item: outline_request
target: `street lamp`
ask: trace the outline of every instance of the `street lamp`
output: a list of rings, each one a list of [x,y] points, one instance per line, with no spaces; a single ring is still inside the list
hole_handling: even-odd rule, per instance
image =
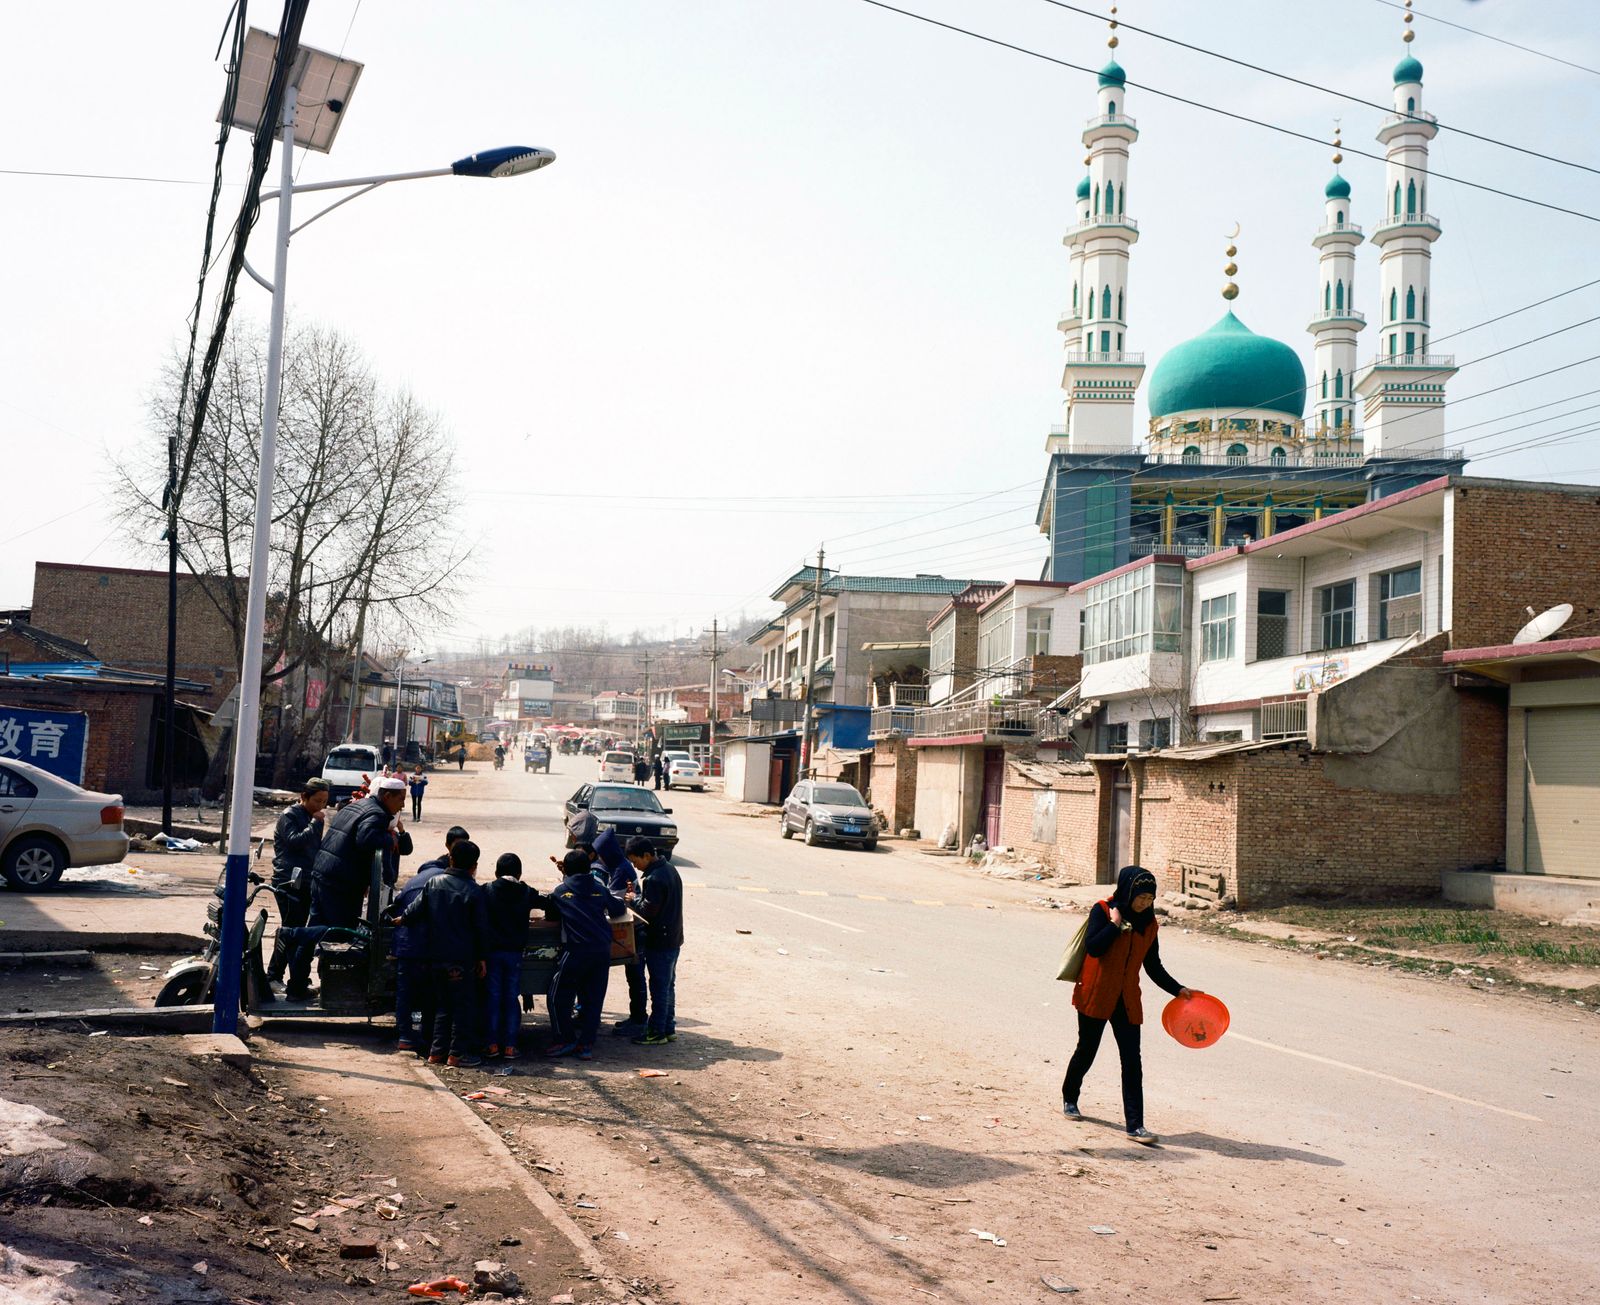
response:
[[[246,263],[247,272],[272,294],[262,430],[234,750],[234,762],[219,949],[224,961],[218,968],[212,1030],[232,1034],[238,1023],[241,966],[232,962],[243,955],[255,760],[259,719],[275,451],[280,399],[288,246],[293,234],[344,203],[388,183],[438,176],[506,177],[532,171],[554,162],[553,151],[518,145],[485,151],[433,169],[295,185],[292,155],[296,144],[325,153],[330,148],[364,65],[309,47],[297,47],[284,93],[280,123],[281,187],[261,198],[279,200],[273,280],[268,282]],[[247,33],[231,122],[250,131],[260,130],[277,57],[277,37],[254,27]],[[291,225],[292,196],[298,192],[354,190],[296,228]],[[307,108],[317,107],[307,122],[299,119],[296,109],[303,91]]]
[[[407,654],[403,649],[398,659],[398,674],[396,704],[396,732],[395,753],[397,760],[404,762],[404,746],[407,740],[409,717],[402,718],[403,704],[403,689],[404,667]],[[431,663],[432,657],[422,658],[415,664],[419,667]]]

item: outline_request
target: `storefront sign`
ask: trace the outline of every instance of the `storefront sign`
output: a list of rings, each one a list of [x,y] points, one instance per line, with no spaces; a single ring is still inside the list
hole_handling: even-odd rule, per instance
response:
[[[88,723],[87,713],[64,711],[43,711],[0,705],[0,762],[9,759],[25,761],[75,784],[82,784],[86,759]]]

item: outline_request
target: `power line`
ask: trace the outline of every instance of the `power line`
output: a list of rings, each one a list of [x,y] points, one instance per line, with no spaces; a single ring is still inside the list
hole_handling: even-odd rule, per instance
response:
[[[1387,115],[1395,112],[1394,107],[1322,85],[1202,46],[1131,24],[1119,17],[1116,25],[1122,30],[1133,32],[1197,53],[1351,103],[1375,109]],[[1594,174],[1600,174],[1600,169],[1441,122],[1435,124],[1439,129],[1546,161]],[[1104,22],[1104,16],[1093,11],[1061,0],[1042,0],[1046,4]]]
[[[45,178],[111,181],[190,186],[205,185],[205,181],[198,179],[148,176],[143,175],[91,173],[45,170],[6,168],[0,168],[0,175],[6,175]]]
[[[1600,76],[1600,70],[1558,56],[1469,26],[1412,8],[1410,12],[1434,22],[1472,34],[1480,37],[1593,75]],[[1405,6],[1390,0],[1377,0],[1378,4],[1404,11]]]
[[[890,4],[883,0],[859,0],[859,2],[995,46],[1089,75],[1098,77],[1098,71],[1042,52]],[[1158,88],[1150,84],[1127,79],[1125,85],[1174,102],[1326,148],[1330,142],[1304,132]],[[1428,176],[1591,222],[1600,223],[1600,216],[1431,169]],[[1346,144],[1340,147],[1347,153],[1384,163],[1388,162],[1387,157]]]

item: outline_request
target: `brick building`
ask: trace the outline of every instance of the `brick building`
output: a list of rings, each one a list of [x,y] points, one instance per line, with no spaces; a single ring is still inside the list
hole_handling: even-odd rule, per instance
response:
[[[166,655],[167,573],[159,571],[38,561],[36,565],[30,622],[52,633],[92,647],[107,663],[143,674],[165,675]],[[218,592],[228,583],[224,578],[178,575],[177,675],[202,686],[194,700],[209,710],[218,707],[237,681],[239,657],[231,624],[204,589],[207,584]]]

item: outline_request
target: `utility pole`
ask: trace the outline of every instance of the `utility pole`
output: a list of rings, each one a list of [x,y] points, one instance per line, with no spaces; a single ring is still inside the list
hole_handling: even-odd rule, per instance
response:
[[[711,762],[715,756],[716,735],[719,712],[719,695],[720,689],[719,666],[721,651],[719,644],[719,621],[714,617],[712,633],[712,644],[710,652],[710,689],[708,701],[708,723],[706,765],[707,774],[711,773]]]
[[[814,576],[809,658],[805,697],[805,711],[802,734],[801,775],[809,775],[813,772],[812,756],[814,737],[813,717],[814,713],[816,669],[819,661],[820,603],[825,550],[819,545]]]
[[[162,833],[172,833],[176,746],[176,683],[178,528],[178,434],[176,424],[168,436],[168,477],[164,504],[167,513],[166,540],[168,549],[166,650],[163,701]]]
[[[647,650],[642,656],[643,674],[643,723],[644,733],[647,737],[650,731],[651,717],[650,690],[650,673],[652,654]]]

